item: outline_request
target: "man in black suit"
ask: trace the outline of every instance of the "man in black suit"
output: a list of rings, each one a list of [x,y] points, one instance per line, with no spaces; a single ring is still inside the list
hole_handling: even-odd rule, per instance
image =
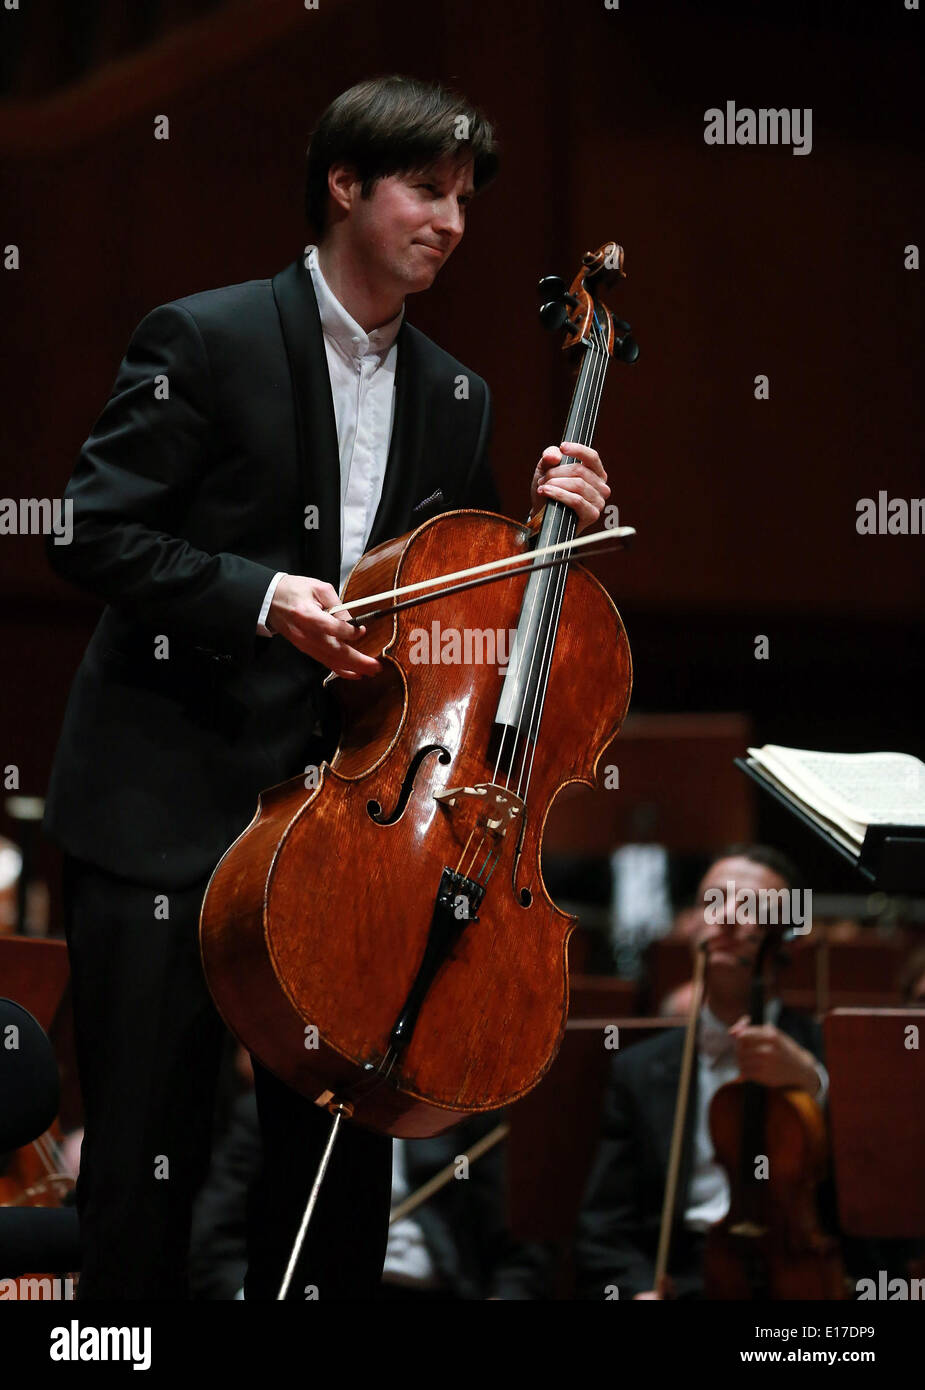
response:
[[[670,1249],[669,1276],[675,1298],[703,1296],[701,1268],[705,1231],[728,1211],[729,1190],[725,1171],[715,1162],[708,1126],[709,1104],[721,1084],[738,1076],[769,1086],[799,1087],[824,1104],[829,1080],[822,1064],[822,1030],[807,1016],[783,1008],[770,990],[765,1025],[750,1026],[748,1012],[752,964],[763,927],[751,909],[762,901],[758,894],[800,891],[798,873],[784,856],[764,847],[751,846],[728,853],[709,868],[699,888],[705,918],[697,941],[707,941],[705,1001],[700,1015],[697,1056],[688,1106]],[[601,1143],[584,1198],[575,1241],[576,1293],[582,1299],[655,1298],[655,1262],[685,1030],[676,1028],[615,1055],[604,1104]]]
[[[276,276],[190,296],[152,311],[134,332],[109,401],[84,446],[65,495],[73,504],[73,544],[47,548],[54,569],[107,603],[73,683],[47,799],[46,829],[65,848],[64,885],[79,1068],[86,1122],[78,1196],[84,1249],[79,1298],[185,1298],[191,1201],[206,1172],[222,1027],[202,978],[196,927],[210,870],[253,816],[258,791],[296,775],[334,752],[337,719],[320,687],[326,673],[357,680],[379,668],[353,646],[354,628],[327,613],[361,552],[459,505],[498,508],[487,456],[492,412],[486,383],[404,321],[404,296],[426,289],[463,235],[466,203],[495,173],[497,159],[490,123],[464,100],[430,84],[393,77],[359,84],[332,102],[311,136],[305,203],[318,243]],[[390,1140],[348,1125],[338,1142],[291,1296],[367,1297],[379,1282],[389,1206]],[[247,1298],[275,1297],[326,1133],[328,1117],[255,1064],[265,1162],[251,1196]],[[596,452],[571,445],[543,452],[531,488],[535,510],[550,496],[574,506],[582,528],[596,521],[610,488]]]

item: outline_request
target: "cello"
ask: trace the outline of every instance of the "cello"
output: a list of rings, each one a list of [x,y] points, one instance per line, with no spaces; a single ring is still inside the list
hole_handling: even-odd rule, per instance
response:
[[[253,820],[217,863],[199,916],[203,969],[216,1005],[233,1033],[274,1075],[336,1117],[317,1187],[341,1118],[405,1139],[439,1134],[468,1114],[497,1110],[525,1095],[544,1076],[560,1045],[568,1013],[567,942],[576,920],[550,901],[540,868],[543,828],[554,798],[570,783],[594,784],[596,767],[624,721],[633,680],[629,645],[620,614],[601,583],[569,559],[577,525],[574,511],[552,500],[538,528],[475,509],[444,513],[364,554],[352,571],[340,605],[366,626],[355,646],[380,660],[382,671],[362,681],[335,683],[343,714],[341,739],[330,761],[261,793]],[[615,319],[598,294],[623,278],[623,249],[611,241],[586,255],[570,288],[553,276],[540,281],[543,323],[565,331],[564,353],[578,368],[563,439],[590,444],[610,359],[632,362],[638,353],[627,324]],[[495,568],[499,554],[521,561],[510,573]]]

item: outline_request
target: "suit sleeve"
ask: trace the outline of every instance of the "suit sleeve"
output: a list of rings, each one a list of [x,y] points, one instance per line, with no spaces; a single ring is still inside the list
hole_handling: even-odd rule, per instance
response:
[[[132,337],[109,400],[85,444],[63,497],[73,505],[73,535],[70,545],[46,545],[49,562],[57,573],[139,621],[198,645],[246,660],[254,653],[257,616],[275,570],[232,553],[206,554],[181,536],[185,509],[214,457],[218,434],[209,364],[198,326],[188,310],[170,303],[149,313]]]
[[[639,1241],[640,1214],[638,1152],[634,1137],[635,1105],[630,1087],[625,1082],[621,1058],[614,1064],[605,1099],[601,1139],[579,1216],[575,1241],[576,1296],[581,1299],[604,1300],[609,1286],[615,1286],[621,1301],[653,1287],[654,1271],[652,1260]]]
[[[461,503],[463,507],[477,508],[497,513],[502,511],[502,506],[490,466],[490,446],[493,427],[493,410],[489,388],[485,385],[485,396],[479,433],[471,469],[467,478]]]

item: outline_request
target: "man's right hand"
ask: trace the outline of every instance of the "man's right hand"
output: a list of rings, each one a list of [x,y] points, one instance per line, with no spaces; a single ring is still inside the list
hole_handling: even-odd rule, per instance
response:
[[[365,627],[355,628],[347,621],[349,613],[337,617],[329,615],[326,609],[340,604],[340,597],[329,583],[308,577],[286,574],[279,580],[267,616],[272,629],[340,677],[354,679],[376,674],[383,668],[381,662],[358,651],[352,644],[358,633],[365,633]]]
[[[666,1274],[658,1283],[658,1288],[641,1292],[633,1296],[633,1301],[641,1301],[648,1300],[665,1301],[675,1299],[675,1289],[670,1276]]]

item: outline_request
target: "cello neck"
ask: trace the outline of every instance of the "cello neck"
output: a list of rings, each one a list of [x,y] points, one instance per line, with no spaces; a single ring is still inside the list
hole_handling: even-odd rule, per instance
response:
[[[605,381],[610,361],[604,327],[595,318],[592,337],[587,339],[562,436],[563,441],[590,445],[594,435]],[[538,546],[570,539],[575,535],[577,520],[574,511],[563,503],[552,501],[547,505],[543,523],[539,533]]]
[[[555,645],[568,565],[531,573],[527,583],[494,724],[501,730],[499,766],[509,787],[515,779],[517,795],[525,797],[530,778],[526,763],[518,760],[517,751],[525,743],[536,744],[547,681]],[[587,339],[562,439],[569,442],[591,444],[610,358],[603,329],[595,316],[591,337]],[[572,540],[577,530],[577,514],[562,502],[548,502],[537,540],[537,548]]]

